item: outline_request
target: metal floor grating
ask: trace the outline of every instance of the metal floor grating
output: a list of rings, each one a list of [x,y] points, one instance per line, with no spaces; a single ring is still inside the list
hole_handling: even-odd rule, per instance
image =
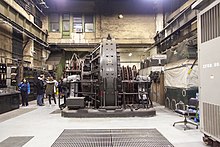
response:
[[[23,146],[35,136],[12,136],[14,137],[9,137],[3,141],[1,142],[0,143],[0,147],[21,147]]]
[[[130,129],[114,130],[116,129],[97,130],[93,129],[89,130],[81,130],[67,129],[66,131],[65,129],[53,144],[52,147],[173,147],[173,146],[160,132],[155,129]]]

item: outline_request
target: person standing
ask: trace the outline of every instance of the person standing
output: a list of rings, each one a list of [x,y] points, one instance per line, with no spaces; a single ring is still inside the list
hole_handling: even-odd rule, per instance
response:
[[[59,100],[62,96],[61,97],[62,93],[62,80],[59,80],[57,88],[58,90],[58,94]]]
[[[42,106],[43,106],[42,100],[43,98],[44,92],[44,88],[43,79],[40,77],[39,76],[36,84],[37,92],[37,105]]]
[[[44,100],[46,87],[46,83],[45,76],[43,75],[39,76],[41,77],[43,84],[43,94],[42,103],[44,106]]]
[[[26,79],[21,80],[23,81],[18,85],[18,87],[21,93],[22,101],[22,106],[28,106],[28,94],[30,94],[30,86],[29,81],[28,83]]]
[[[51,106],[51,97],[53,97],[54,101],[55,105],[56,104],[55,91],[55,80],[54,82],[53,77],[49,77],[49,78],[46,85],[46,94],[49,98],[49,103]]]

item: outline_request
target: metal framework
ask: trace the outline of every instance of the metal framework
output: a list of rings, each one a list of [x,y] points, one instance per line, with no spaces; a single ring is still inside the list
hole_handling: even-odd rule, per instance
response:
[[[155,46],[161,46],[163,44],[170,44],[170,42],[173,42],[175,38],[175,36],[178,36],[180,30],[186,28],[186,27],[192,25],[190,24],[197,20],[197,10],[192,10],[191,7],[193,5],[191,5],[186,8],[178,15],[169,23],[167,25],[163,30],[156,35],[154,39],[155,39]],[[163,51],[163,48],[162,50],[159,51]]]

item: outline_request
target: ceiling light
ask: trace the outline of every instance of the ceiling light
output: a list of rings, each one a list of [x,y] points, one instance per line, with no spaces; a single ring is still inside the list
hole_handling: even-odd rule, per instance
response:
[[[128,56],[132,56],[132,53],[129,53]]]
[[[122,13],[121,15],[120,13],[118,16],[118,19],[122,19],[123,17]]]

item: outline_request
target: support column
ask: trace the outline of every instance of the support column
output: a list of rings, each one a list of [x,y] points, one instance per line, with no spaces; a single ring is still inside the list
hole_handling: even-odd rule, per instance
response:
[[[161,3],[161,2],[158,1],[154,3],[157,3],[155,4],[156,10],[156,32],[159,32],[163,30],[164,24],[163,8],[162,4]]]
[[[48,68],[46,64],[47,59],[48,59],[51,52],[49,50],[43,49],[42,50],[42,68],[43,66],[46,70]]]
[[[26,61],[30,62],[30,63],[29,67],[33,68],[34,64],[34,58],[33,58],[35,54],[34,47],[34,41],[33,40],[29,40],[27,43],[27,44],[26,43],[26,41],[24,44],[23,57],[23,61]],[[25,45],[25,43],[26,44],[26,46]]]

